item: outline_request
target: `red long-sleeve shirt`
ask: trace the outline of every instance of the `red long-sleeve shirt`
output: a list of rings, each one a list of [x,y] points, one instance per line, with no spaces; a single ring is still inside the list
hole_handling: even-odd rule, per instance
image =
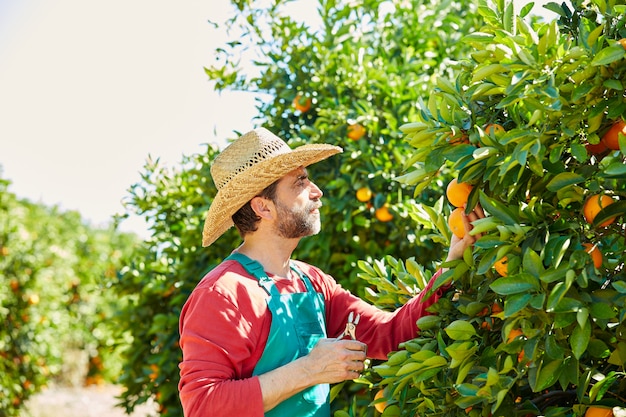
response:
[[[271,325],[271,315],[266,303],[267,294],[259,285],[257,279],[252,276],[236,261],[228,260],[218,266],[204,277],[192,293],[182,309],[180,320],[180,345],[183,352],[183,359],[180,365],[179,393],[185,416],[189,417],[212,416],[263,416],[263,402],[258,376],[252,376],[253,369],[263,353]],[[356,329],[356,338],[368,346],[368,356],[377,359],[386,359],[388,353],[398,348],[399,343],[417,336],[416,320],[427,314],[426,309],[438,299],[443,291],[439,290],[426,300],[422,301],[423,296],[432,285],[434,277],[423,292],[395,312],[382,311],[345,290],[330,276],[313,266],[296,261],[298,267],[309,277],[315,290],[324,296],[328,337],[336,337],[344,330],[347,316],[351,311],[361,316]],[[270,275],[280,293],[306,292],[304,284],[300,279],[287,279]]]

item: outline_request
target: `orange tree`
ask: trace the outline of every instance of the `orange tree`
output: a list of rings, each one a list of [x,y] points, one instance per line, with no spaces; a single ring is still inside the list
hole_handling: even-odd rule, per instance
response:
[[[319,28],[294,21],[284,9],[292,2],[278,1],[265,8],[252,1],[233,1],[238,13],[224,27],[237,36],[214,52],[219,64],[207,67],[205,71],[218,90],[239,90],[258,94],[258,124],[270,129],[294,146],[304,143],[325,142],[342,146],[346,152],[314,166],[310,175],[324,189],[323,232],[314,238],[302,240],[297,256],[325,269],[351,290],[364,295],[363,283],[357,279],[357,260],[395,254],[406,257],[416,255],[428,266],[441,250],[442,237],[410,218],[407,200],[415,201],[408,186],[392,180],[398,175],[409,152],[398,127],[418,116],[414,104],[431,89],[433,75],[450,74],[454,56],[466,56],[470,48],[459,40],[480,24],[473,1],[427,1],[391,2],[375,0],[356,4],[326,0],[318,2]],[[116,287],[134,301],[122,313],[123,329],[131,330],[134,338],[122,380],[127,389],[122,399],[128,410],[155,395],[164,415],[181,415],[176,387],[181,354],[178,345],[178,315],[187,296],[203,275],[236,247],[239,238],[234,230],[207,249],[199,247],[203,218],[216,191],[209,174],[209,165],[219,148],[210,144],[204,154],[186,156],[179,167],[165,167],[157,161],[148,161],[140,182],[131,187],[127,209],[146,218],[152,232],[143,249],[122,273]],[[247,73],[236,65],[252,51],[255,74]],[[432,203],[443,182],[415,197]],[[363,399],[357,405],[365,409],[370,399]],[[335,401],[334,408],[344,408],[345,402]],[[343,391],[346,399],[352,396],[351,388]],[[367,187],[371,193],[356,191]]]
[[[626,136],[617,134],[618,147],[598,146],[612,126],[621,122],[626,112],[626,51],[619,40],[626,37],[626,7],[613,2],[576,0],[569,6],[548,5],[559,17],[553,21],[528,23],[529,4],[516,15],[510,2],[481,3],[480,10],[486,25],[462,40],[475,50],[459,65],[453,78],[440,77],[428,101],[421,104],[419,117],[401,127],[414,154],[406,161],[407,174],[401,179],[416,186],[417,193],[446,171],[473,186],[467,207],[480,203],[488,217],[474,222],[474,232],[483,234],[476,244],[438,280],[437,285],[452,281],[455,288],[432,308],[433,314],[417,321],[421,336],[404,344],[387,362],[373,366],[372,379],[387,392],[385,415],[510,416],[514,415],[581,416],[594,407],[623,407],[626,402],[626,340],[624,322],[626,314],[626,223]],[[379,287],[370,297],[383,307],[390,294],[401,297],[388,282],[414,281],[424,272],[389,259],[376,267],[362,262],[361,276]],[[413,211],[424,212],[445,238],[450,236],[444,216],[453,209],[444,196],[433,206],[417,205]],[[584,208],[588,197],[597,205],[597,195],[609,196],[613,203]],[[466,142],[450,143],[449,136],[468,137]],[[592,221],[585,213],[596,212]]]
[[[17,198],[9,189],[10,182],[0,178],[0,324],[0,417],[23,415],[23,405],[29,397],[51,382],[79,384],[86,383],[86,375],[91,376],[91,381],[113,380],[122,367],[117,346],[125,340],[117,338],[112,321],[118,306],[122,301],[106,289],[113,281],[119,268],[132,249],[133,236],[118,233],[113,229],[96,229],[85,223],[78,213],[62,211],[56,207],[48,207]]]

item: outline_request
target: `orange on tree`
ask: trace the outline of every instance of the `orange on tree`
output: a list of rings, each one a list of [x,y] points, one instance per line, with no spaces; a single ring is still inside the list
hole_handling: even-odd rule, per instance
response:
[[[614,123],[608,131],[602,136],[601,141],[606,147],[612,150],[619,150],[619,134],[626,135],[626,122],[620,118],[616,123]]]
[[[295,109],[303,113],[304,113],[310,110],[312,101],[310,97],[306,97],[302,94],[300,92],[293,100],[292,104]]]
[[[382,401],[374,404],[374,406],[379,413],[383,413],[387,405],[387,401]],[[384,398],[384,389],[380,389],[375,395],[374,397],[374,401]]]
[[[602,253],[597,246],[590,243],[583,243],[586,252],[589,253],[593,261],[595,268],[601,268],[601,267],[603,263],[603,257]]]
[[[495,123],[489,123],[491,124],[487,124],[484,128],[485,133],[488,135],[498,135],[505,132],[505,130],[503,126],[499,124]]]
[[[461,207],[456,207],[450,214],[448,220],[448,224],[452,232],[456,236],[461,239],[465,236],[465,229],[463,221],[464,209]]]
[[[387,205],[386,204],[375,210],[375,216],[379,221],[384,222],[388,222],[392,220],[394,216],[393,215],[389,210]]]
[[[613,413],[611,408],[600,407],[596,406],[591,406],[589,407],[588,407],[585,413],[585,417],[613,417]]]
[[[367,202],[372,198],[373,194],[371,190],[367,187],[362,187],[357,190],[356,195],[357,200],[361,202]]]
[[[623,39],[618,40],[618,42],[625,50],[626,48],[626,38],[621,38]]]
[[[505,277],[508,275],[508,259],[505,255],[503,257],[494,263],[494,267],[500,276]]]
[[[453,136],[452,132],[444,134],[444,136],[445,140],[451,145],[468,144],[470,143],[468,135],[464,132],[459,135]]]
[[[594,144],[588,143],[585,146],[589,154],[595,155],[599,155],[603,153],[608,150],[607,146],[603,143],[605,142],[600,141],[598,144]]]
[[[612,197],[608,195],[604,194],[596,194],[588,197],[583,205],[583,214],[587,223],[592,224],[594,220],[597,215],[601,210],[609,205],[615,203]],[[615,221],[615,217],[613,217],[608,219],[599,225],[601,227],[605,227],[609,225]]]
[[[464,182],[460,182],[455,178],[451,180],[446,189],[446,195],[448,200],[453,206],[458,207],[462,207],[466,205],[469,195],[474,187],[469,184]]]
[[[358,140],[362,138],[366,133],[366,130],[364,126],[358,123],[352,123],[354,124],[349,124],[347,128],[347,135],[350,139],[354,140]]]
[[[518,328],[515,328],[510,330],[507,336],[507,343],[510,343],[518,337],[521,336],[523,336],[523,334],[522,330]]]

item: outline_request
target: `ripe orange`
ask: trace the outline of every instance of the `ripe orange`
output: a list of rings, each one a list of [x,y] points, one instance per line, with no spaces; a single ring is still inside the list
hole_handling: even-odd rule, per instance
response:
[[[470,143],[468,135],[465,133],[461,133],[461,134],[457,136],[453,136],[452,133],[445,133],[444,136],[447,142],[451,145],[468,144]]]
[[[489,123],[491,124],[487,124],[484,128],[485,133],[488,135],[492,136],[496,136],[500,134],[505,132],[505,130],[503,126],[499,124],[495,123]]]
[[[474,187],[470,184],[463,182],[459,182],[455,177],[448,185],[446,191],[446,195],[449,201],[453,206],[458,207],[462,207],[466,205],[469,195]]]
[[[500,313],[504,311],[503,310],[501,306],[496,302],[494,302],[491,308],[491,312],[492,316]]]
[[[387,401],[381,401],[383,402],[378,402],[374,404],[374,405],[376,409],[379,413],[383,413],[387,405]],[[384,389],[380,389],[375,395],[374,400],[378,400],[379,399],[384,398]]]
[[[357,190],[356,195],[357,200],[361,202],[365,202],[369,201],[372,197],[373,195],[372,191],[367,187],[362,187]]]
[[[597,246],[590,243],[583,243],[583,246],[587,249],[585,249],[587,253],[589,253],[592,258],[595,268],[601,268],[601,267],[603,263],[603,257],[602,253]]]
[[[607,146],[601,141],[597,144],[586,143],[585,147],[589,154],[595,155],[599,155],[603,153],[608,150]]]
[[[494,267],[500,276],[505,277],[508,275],[508,260],[506,256],[503,256],[503,257],[494,263]]]
[[[302,94],[300,93],[294,98],[292,103],[295,109],[303,113],[304,113],[310,110],[312,101],[310,97],[306,97]]]
[[[513,330],[512,328],[507,336],[507,343],[510,343],[515,339],[520,336],[523,336],[523,334],[522,330],[518,328],[514,328]]]
[[[623,39],[618,40],[618,42],[625,50],[626,48],[626,38],[621,38]]]
[[[583,214],[587,223],[592,224],[596,216],[601,210],[614,202],[613,198],[611,196],[604,194],[598,194],[589,196],[583,205]],[[614,222],[615,218],[615,217],[606,220],[606,221],[599,225],[601,227],[605,227],[609,225]]]
[[[591,406],[586,410],[585,417],[613,417],[614,415],[611,408],[607,408],[595,406]]]
[[[379,221],[384,222],[388,222],[392,220],[394,216],[391,213],[388,208],[387,205],[384,205],[379,208],[375,210],[375,216]]]
[[[464,215],[464,209],[460,207],[456,207],[450,214],[448,220],[448,224],[452,233],[461,239],[465,236],[465,229],[462,216]]]
[[[350,139],[354,140],[358,140],[362,138],[365,134],[366,133],[366,129],[360,124],[358,123],[354,123],[356,124],[352,124],[348,125],[347,130],[347,135]]]
[[[626,135],[626,122],[620,118],[603,136],[600,141],[608,148],[612,150],[619,150],[619,133]]]

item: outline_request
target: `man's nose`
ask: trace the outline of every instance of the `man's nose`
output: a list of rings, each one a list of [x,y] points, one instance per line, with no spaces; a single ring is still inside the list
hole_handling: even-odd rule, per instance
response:
[[[314,198],[321,198],[323,195],[323,193],[321,189],[313,182],[311,182],[311,188],[310,192],[313,197],[314,195]]]

